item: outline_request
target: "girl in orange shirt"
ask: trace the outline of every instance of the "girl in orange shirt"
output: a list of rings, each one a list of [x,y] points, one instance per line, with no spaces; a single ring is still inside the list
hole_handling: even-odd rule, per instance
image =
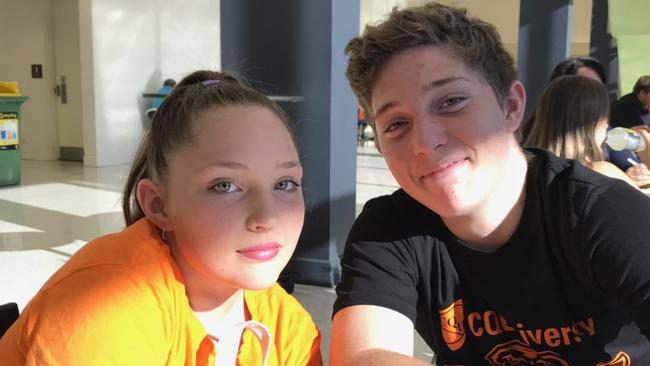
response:
[[[239,83],[234,77],[220,72],[198,71],[183,79],[161,105],[138,151],[125,187],[123,207],[127,227],[124,231],[90,241],[51,277],[0,341],[0,358],[5,365],[321,365],[320,335],[307,311],[275,282],[295,249],[304,220],[304,203],[300,184],[302,173],[295,142],[283,111],[264,95]]]

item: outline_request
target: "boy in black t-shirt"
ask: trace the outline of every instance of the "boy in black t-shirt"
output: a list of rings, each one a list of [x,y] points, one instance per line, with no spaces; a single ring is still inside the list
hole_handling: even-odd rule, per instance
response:
[[[335,365],[414,365],[422,363],[412,357],[414,327],[434,351],[439,365],[650,365],[650,239],[650,199],[623,182],[597,174],[575,162],[561,159],[541,149],[521,150],[514,135],[522,119],[526,94],[494,26],[467,16],[464,10],[436,4],[421,7],[394,10],[384,23],[366,28],[363,36],[353,39],[345,49],[349,57],[347,76],[375,132],[375,143],[402,189],[393,194],[369,201],[351,230],[342,260],[342,278],[337,290],[332,331],[331,362]],[[650,133],[642,134],[650,144]]]

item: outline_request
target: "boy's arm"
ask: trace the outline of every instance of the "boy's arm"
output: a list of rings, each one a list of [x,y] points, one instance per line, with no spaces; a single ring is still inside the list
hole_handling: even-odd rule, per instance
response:
[[[413,324],[409,318],[398,312],[384,307],[371,305],[354,305],[339,310],[334,317],[333,321],[331,337],[330,364],[335,365],[349,366],[374,365],[428,365],[423,362],[412,357],[413,353]]]

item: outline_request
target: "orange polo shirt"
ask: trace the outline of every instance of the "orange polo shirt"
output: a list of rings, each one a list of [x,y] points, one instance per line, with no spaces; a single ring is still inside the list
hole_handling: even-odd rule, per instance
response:
[[[104,236],[90,242],[69,259],[45,284],[26,307],[20,317],[0,340],[0,358],[2,365],[201,365],[213,365],[215,350],[204,328],[190,307],[181,273],[170,253],[169,247],[159,239],[158,229],[147,220],[142,219],[119,233]],[[320,334],[311,317],[298,301],[276,284],[265,291],[244,291],[244,301],[252,319],[263,323],[273,336],[268,365],[323,365],[320,350]],[[261,347],[257,338],[249,331],[245,331],[238,357],[238,365],[261,365],[262,359]]]

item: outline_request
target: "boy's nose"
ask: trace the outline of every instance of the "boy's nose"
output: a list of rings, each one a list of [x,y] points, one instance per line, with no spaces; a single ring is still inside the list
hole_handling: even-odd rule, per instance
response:
[[[445,128],[439,123],[431,119],[424,119],[414,122],[412,133],[412,146],[414,155],[418,155],[429,154],[434,151],[439,147],[444,145],[448,142],[448,137]]]

